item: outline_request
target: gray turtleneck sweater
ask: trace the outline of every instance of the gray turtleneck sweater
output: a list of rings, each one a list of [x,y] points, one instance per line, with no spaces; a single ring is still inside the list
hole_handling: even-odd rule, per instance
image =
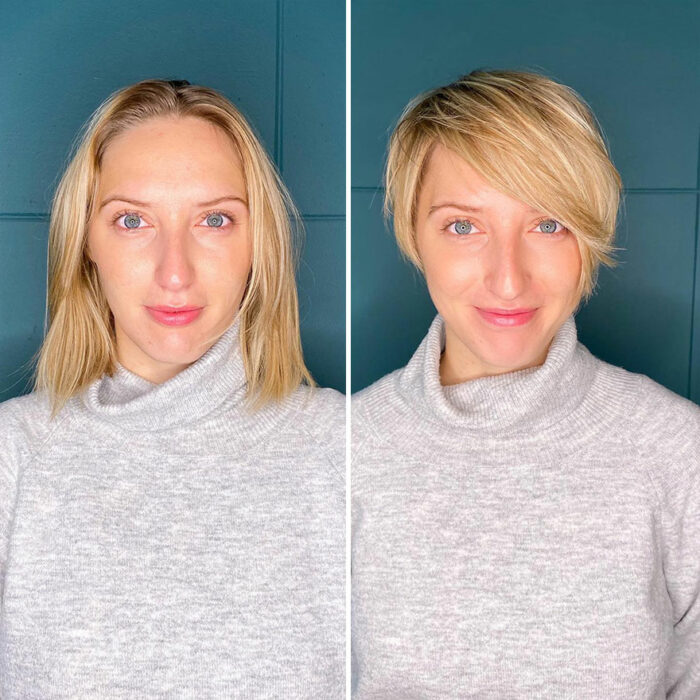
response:
[[[439,385],[439,362],[444,343],[444,324],[439,314],[409,364],[354,396],[352,410],[352,555],[354,698],[387,700],[473,698],[497,700],[541,698],[587,700],[700,699],[700,407],[647,378],[603,362],[578,342],[574,317],[570,316],[555,335],[544,365],[446,387]]]
[[[153,384],[120,366],[114,377],[102,376],[81,396],[75,396],[51,423],[44,393],[34,393],[0,403],[0,696],[4,700],[39,698],[197,698],[344,698],[344,552],[344,397],[334,390],[301,388],[281,402],[271,402],[253,414],[244,406],[245,376],[240,350],[237,321],[199,360],[162,385]]]

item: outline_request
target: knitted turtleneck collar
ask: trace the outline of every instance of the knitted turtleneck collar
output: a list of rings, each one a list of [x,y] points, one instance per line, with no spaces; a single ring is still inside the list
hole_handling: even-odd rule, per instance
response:
[[[602,362],[577,341],[577,332],[573,315],[568,317],[554,337],[543,365],[498,375],[483,377],[450,386],[440,385],[439,364],[445,341],[444,319],[438,314],[433,321],[427,334],[409,362],[397,375],[398,392],[419,412],[422,421],[459,429],[460,434],[471,431],[481,437],[510,436],[515,433],[535,435],[576,413],[587,423],[606,420],[606,407],[597,405],[591,390],[596,379],[606,384],[617,379],[597,376]]]
[[[160,384],[155,384],[135,374],[119,363],[113,377],[106,374],[91,384],[81,396],[88,411],[108,421],[137,432],[160,430],[193,424],[226,405],[241,403],[246,392],[246,378],[239,341],[239,317],[199,359],[170,379]]]

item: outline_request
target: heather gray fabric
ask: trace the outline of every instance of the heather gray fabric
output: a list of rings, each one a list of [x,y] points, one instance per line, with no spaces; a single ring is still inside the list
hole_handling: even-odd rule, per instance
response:
[[[0,622],[0,696],[4,699],[53,698],[344,698],[344,398],[333,390],[302,387],[285,400],[250,414],[244,405],[245,377],[239,346],[238,321],[196,362],[164,384],[154,385],[123,368],[91,384],[84,397],[75,397],[51,424],[43,395],[31,394],[0,404],[0,580],[4,586]]]
[[[649,379],[599,360],[578,341],[573,315],[556,333],[543,366],[441,387],[438,364],[444,344],[444,323],[439,315],[408,365],[352,397],[352,549],[354,696],[358,700],[428,698],[624,700],[661,698],[700,699],[700,407]]]

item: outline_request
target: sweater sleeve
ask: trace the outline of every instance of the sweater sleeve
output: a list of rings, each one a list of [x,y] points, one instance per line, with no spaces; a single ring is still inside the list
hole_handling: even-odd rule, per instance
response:
[[[664,573],[673,613],[673,632],[671,653],[667,672],[666,695],[674,700],[688,700],[700,698],[700,410],[695,404],[685,415],[685,419],[673,428],[674,442],[666,457],[671,463],[665,473],[667,477],[657,491],[660,502],[664,548],[663,559]]]
[[[21,436],[14,409],[16,398],[0,403],[0,601],[4,593],[5,573],[9,546],[10,536],[16,501],[18,477],[22,455]]]

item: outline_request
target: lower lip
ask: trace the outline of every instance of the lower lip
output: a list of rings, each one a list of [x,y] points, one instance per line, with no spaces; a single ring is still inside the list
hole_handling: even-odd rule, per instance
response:
[[[506,315],[487,312],[476,307],[481,316],[488,322],[499,327],[512,327],[524,325],[532,319],[537,309],[532,310],[528,312],[523,313]]]
[[[169,326],[183,326],[193,322],[200,314],[203,308],[194,309],[189,311],[177,312],[165,312],[146,307],[148,311],[155,320],[160,323]]]

